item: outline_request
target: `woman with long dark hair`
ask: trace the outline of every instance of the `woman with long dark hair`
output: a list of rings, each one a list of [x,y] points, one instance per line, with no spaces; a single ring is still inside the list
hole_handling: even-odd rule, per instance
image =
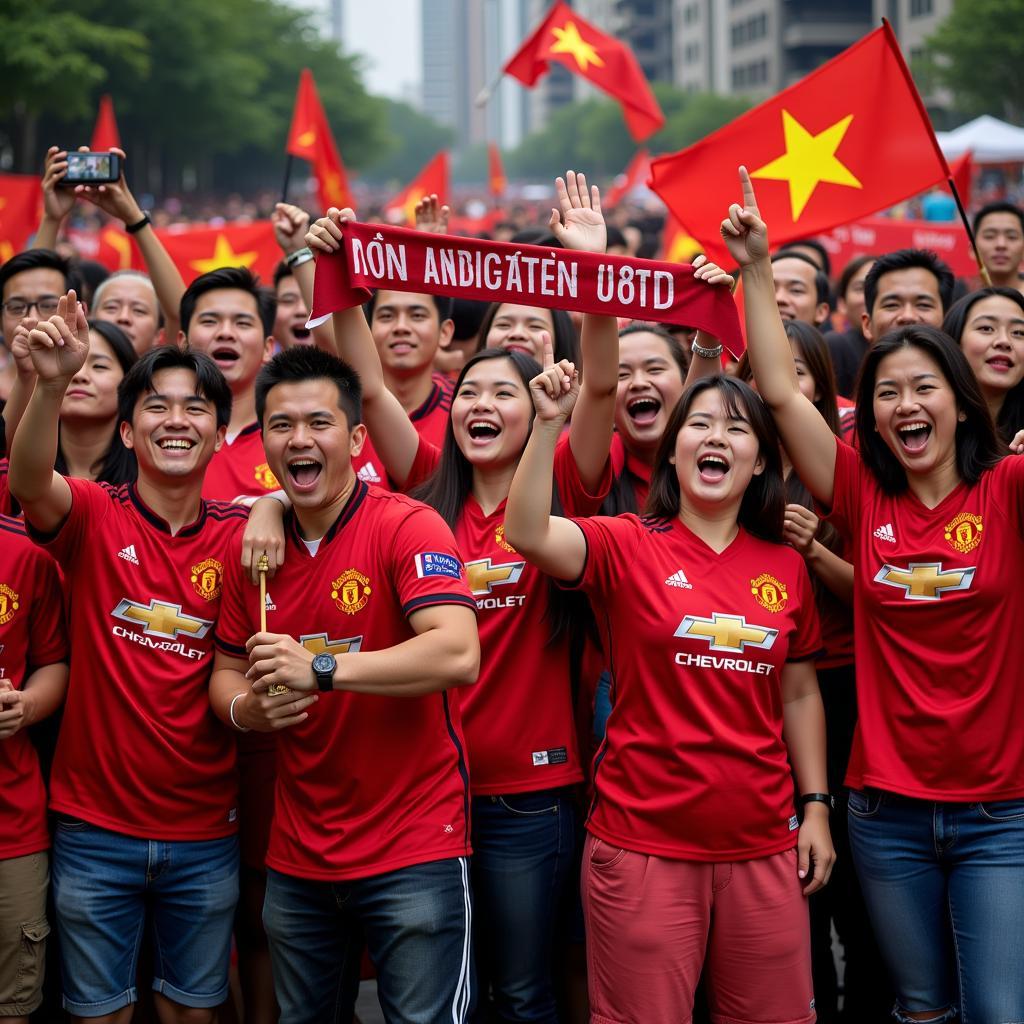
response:
[[[871,345],[862,368],[857,393],[857,450],[839,442],[798,388],[791,354],[774,301],[766,231],[748,174],[740,168],[744,205],[732,204],[721,234],[743,272],[750,363],[797,473],[850,545],[855,566],[855,640],[859,717],[848,774],[850,842],[875,933],[897,991],[896,1020],[999,1022],[1024,1019],[1024,980],[1018,966],[1024,943],[1024,747],[1018,726],[1024,711],[1024,692],[1018,683],[1024,649],[1014,624],[1024,615],[1019,577],[1024,558],[1024,460],[1006,455],[969,362],[950,337],[931,326],[913,325],[895,329]]]
[[[551,514],[551,480],[556,441],[579,388],[572,366],[549,359],[531,386],[538,420],[513,482],[506,515],[507,536],[531,564],[592,598],[613,676],[613,702],[605,738],[595,760],[595,795],[588,818],[583,877],[593,1019],[659,1024],[689,1019],[700,969],[707,971],[712,1014],[728,1020],[814,1021],[806,896],[826,883],[834,856],[828,830],[824,719],[812,661],[821,643],[810,581],[800,555],[783,543],[784,489],[777,433],[761,401],[746,384],[720,375],[702,379],[687,389],[669,418],[652,474],[646,514],[570,520]],[[802,826],[795,812],[791,764],[806,808]]]

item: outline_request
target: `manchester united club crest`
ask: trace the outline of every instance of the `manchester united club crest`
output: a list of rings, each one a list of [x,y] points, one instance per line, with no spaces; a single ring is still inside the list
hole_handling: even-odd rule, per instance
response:
[[[280,486],[279,482],[267,463],[263,463],[255,467],[254,472],[254,478],[256,483],[260,486],[269,491],[278,490]]]
[[[0,625],[4,625],[10,621],[18,610],[20,606],[19,595],[13,591],[13,589],[6,584],[0,584]]]
[[[785,607],[788,600],[788,595],[785,585],[771,574],[765,573],[751,580],[751,592],[760,606],[773,613],[782,611]]]
[[[215,559],[207,559],[191,567],[191,581],[197,594],[205,600],[210,601],[214,600],[220,596],[223,576],[223,564]]]
[[[505,540],[505,528],[503,523],[496,528],[494,539],[496,544],[502,549],[510,553],[516,553],[514,548]]]
[[[955,551],[966,554],[978,547],[982,540],[983,522],[981,516],[965,512],[957,515],[951,522],[946,525],[944,532],[945,539]]]
[[[339,610],[349,615],[353,615],[360,611],[367,603],[372,591],[369,578],[353,568],[350,568],[340,575],[332,584],[331,596]]]

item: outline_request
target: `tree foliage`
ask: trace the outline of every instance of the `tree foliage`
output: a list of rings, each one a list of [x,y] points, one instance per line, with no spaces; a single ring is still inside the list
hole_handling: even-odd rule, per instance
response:
[[[363,177],[370,181],[400,186],[406,183],[441,149],[450,146],[455,138],[453,130],[436,122],[406,103],[389,99],[383,99],[385,133],[391,144],[389,150],[370,154]]]
[[[991,113],[1018,124],[1024,124],[1024,0],[954,0],[952,12],[928,41],[929,52],[934,57],[933,71],[936,81],[952,90],[956,108],[965,114]]]

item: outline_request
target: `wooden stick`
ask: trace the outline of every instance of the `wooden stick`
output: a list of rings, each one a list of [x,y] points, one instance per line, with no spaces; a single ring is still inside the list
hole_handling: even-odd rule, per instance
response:
[[[259,558],[258,567],[260,582],[260,614],[261,632],[267,633],[266,586],[266,574],[269,569],[269,560],[265,551]],[[268,695],[274,696],[289,692],[289,688],[281,684],[273,684],[268,687]]]

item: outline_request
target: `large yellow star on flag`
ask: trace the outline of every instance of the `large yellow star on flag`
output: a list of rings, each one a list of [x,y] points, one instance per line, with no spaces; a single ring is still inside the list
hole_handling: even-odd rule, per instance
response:
[[[557,40],[550,48],[550,53],[568,53],[574,58],[581,71],[586,72],[590,63],[601,68],[605,64],[593,46],[582,38],[575,23],[570,20],[561,28],[552,27],[552,32]]]
[[[751,173],[751,178],[788,181],[793,222],[798,220],[819,183],[823,182],[847,186],[860,189],[864,186],[834,154],[854,117],[850,114],[813,136],[784,108],[782,114],[786,153]]]
[[[215,244],[214,252],[211,257],[190,261],[189,265],[201,274],[225,267],[251,267],[259,255],[258,251],[234,252],[228,239],[222,234],[218,234]]]
[[[310,129],[298,136],[297,141],[300,146],[307,147],[312,146],[316,139],[316,130]]]

